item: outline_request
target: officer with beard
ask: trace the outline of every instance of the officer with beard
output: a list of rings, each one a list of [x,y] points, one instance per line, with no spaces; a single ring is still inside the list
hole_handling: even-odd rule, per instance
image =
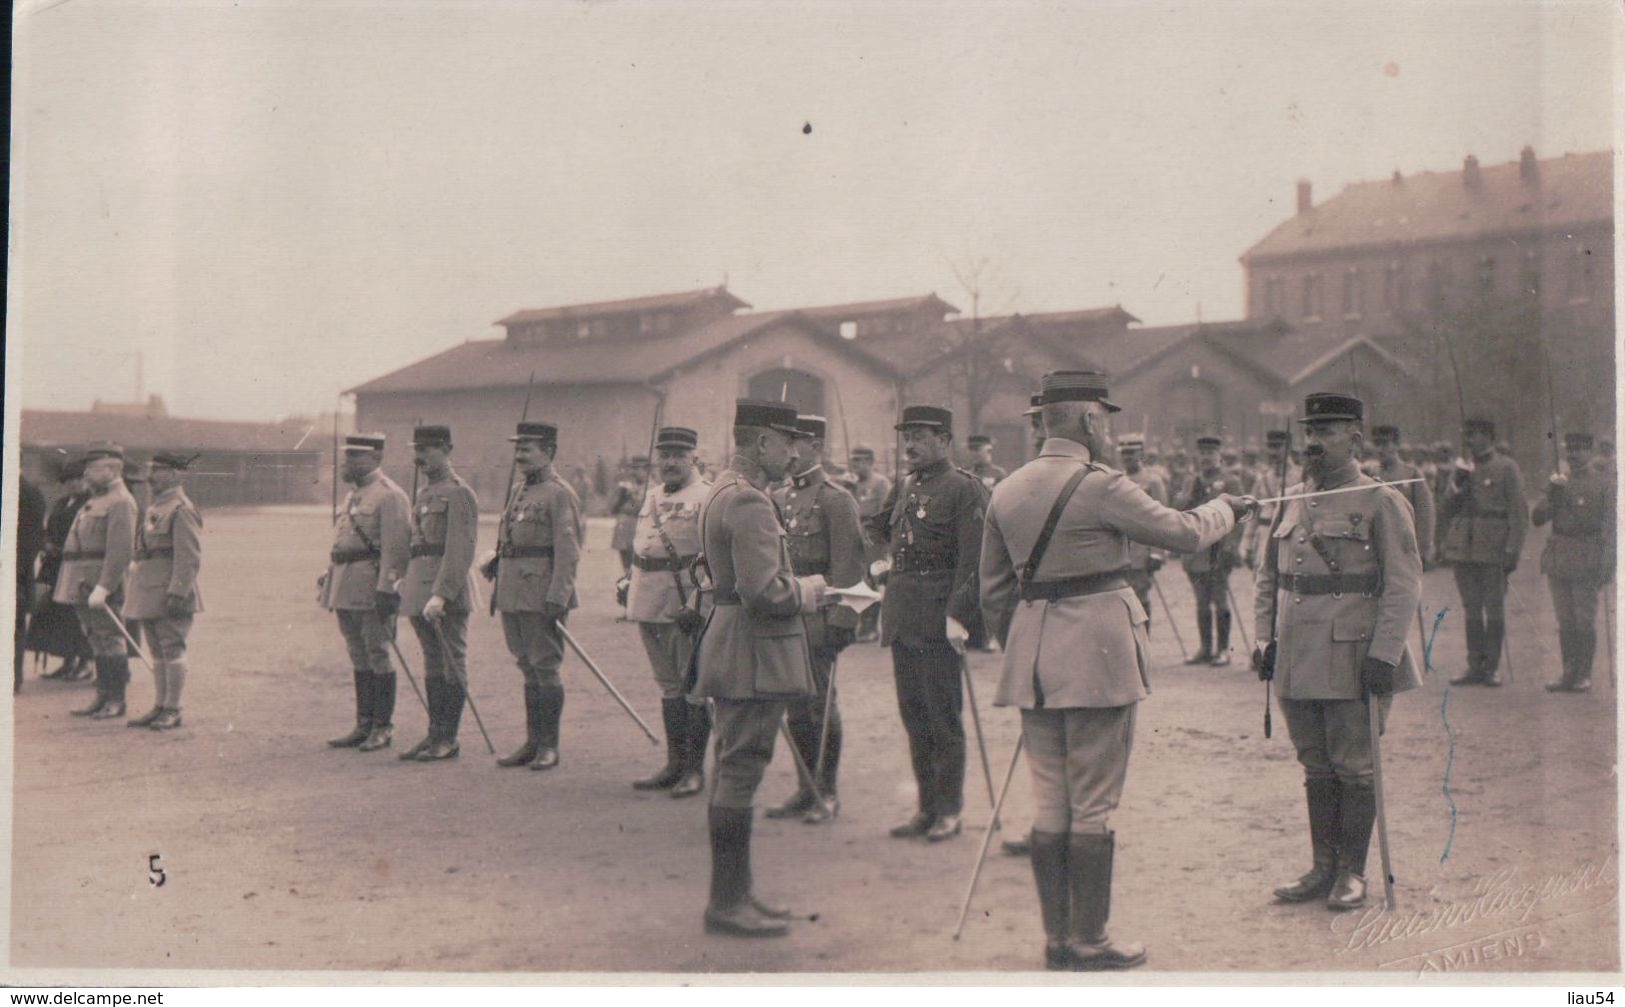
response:
[[[1272,679],[1304,774],[1313,862],[1310,870],[1294,883],[1274,890],[1277,900],[1294,903],[1322,899],[1330,910],[1350,910],[1365,904],[1365,865],[1376,811],[1369,703],[1379,704],[1379,719],[1385,720],[1392,694],[1422,685],[1406,640],[1420,594],[1422,569],[1410,506],[1399,491],[1359,472],[1356,457],[1363,438],[1363,401],[1351,396],[1316,392],[1305,399],[1306,440],[1304,482],[1289,489],[1287,496],[1342,489],[1349,492],[1285,501],[1276,513],[1258,572],[1255,605],[1257,641],[1252,663],[1262,681]]]

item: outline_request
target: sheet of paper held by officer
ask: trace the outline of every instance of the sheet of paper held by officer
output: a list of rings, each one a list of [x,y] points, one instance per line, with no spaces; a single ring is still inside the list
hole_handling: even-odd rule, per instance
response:
[[[16,609],[3,952],[9,984],[193,985],[750,982],[1204,985],[1559,985],[1595,991],[1620,974],[1617,755],[1614,8],[1601,2],[1331,3],[608,3],[22,0],[16,11],[2,533]]]

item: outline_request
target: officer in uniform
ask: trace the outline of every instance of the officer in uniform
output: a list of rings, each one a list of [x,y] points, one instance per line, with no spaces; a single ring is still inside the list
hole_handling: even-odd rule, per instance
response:
[[[1414,515],[1417,544],[1426,569],[1430,567],[1434,544],[1435,510],[1432,491],[1424,473],[1419,467],[1400,459],[1400,429],[1393,425],[1377,425],[1371,429],[1377,464],[1374,477],[1382,482],[1394,483],[1412,479],[1423,480],[1395,487],[1410,504]]]
[[[424,660],[424,686],[430,714],[427,736],[398,758],[428,762],[452,758],[459,754],[458,732],[466,695],[466,657],[468,624],[474,595],[471,574],[476,545],[479,508],[475,492],[451,469],[452,433],[448,425],[417,426],[413,435],[414,464],[427,480],[413,503],[410,529],[409,562],[401,589],[401,605],[420,644]]]
[[[836,599],[825,593],[823,577],[797,578],[792,572],[785,531],[766,487],[782,478],[791,463],[797,416],[794,408],[779,402],[741,398],[736,404],[733,434],[736,452],[706,498],[701,511],[701,534],[716,603],[698,642],[694,695],[714,699],[717,759],[708,817],[712,864],[710,896],[704,919],[707,932],[748,937],[780,936],[788,932],[788,911],[763,903],[753,895],[750,853],[754,794],[770,761],[786,704],[815,694],[803,616]]]
[[[882,644],[892,648],[896,691],[918,789],[918,812],[906,823],[891,830],[895,838],[924,836],[934,842],[960,835],[966,748],[963,721],[962,658],[947,633],[966,634],[977,610],[976,575],[986,494],[977,477],[951,464],[952,412],[939,406],[906,406],[897,427],[903,434],[910,475],[892,492],[885,510],[870,521],[871,538],[890,547],[889,583],[882,604]]]
[[[1127,476],[1093,460],[1110,452],[1108,416],[1118,408],[1108,400],[1105,375],[1089,372],[1054,372],[1043,377],[1044,417],[1049,436],[1042,454],[995,488],[987,517],[980,561],[980,602],[988,622],[1004,645],[1004,667],[994,704],[1019,707],[1036,808],[1030,849],[1046,938],[1045,966],[1054,970],[1125,969],[1145,962],[1145,948],[1112,941],[1107,934],[1115,837],[1107,822],[1122,793],[1138,704],[1148,693],[1146,616],[1126,577],[1131,542],[1180,551],[1195,550],[1224,536],[1251,504],[1226,493],[1184,514],[1163,507]]]
[[[621,560],[624,575],[629,577],[635,551],[635,533],[641,502],[646,498],[649,475],[647,459],[634,459],[624,464],[610,508],[610,514],[616,519],[613,527],[611,545]]]
[[[579,499],[573,489],[554,472],[553,463],[557,449],[557,427],[543,422],[521,422],[514,437],[515,462],[522,477],[509,499],[499,527],[497,558],[486,563],[487,576],[495,575],[496,608],[500,611],[506,643],[523,676],[527,739],[522,747],[497,763],[505,767],[527,765],[533,770],[548,770],[559,764],[560,725],[565,696],[559,672],[564,646],[559,628],[578,603],[575,586],[584,528]]]
[[[1596,619],[1598,595],[1603,585],[1611,582],[1614,573],[1616,538],[1614,485],[1592,458],[1592,436],[1587,433],[1569,433],[1564,438],[1569,474],[1555,473],[1549,479],[1546,495],[1536,505],[1531,518],[1536,528],[1550,521],[1553,528],[1541,558],[1541,571],[1547,577],[1558,622],[1563,671],[1560,681],[1546,685],[1548,692],[1584,692],[1589,690],[1596,649]]]
[[[1364,402],[1351,396],[1316,392],[1305,399],[1306,442],[1304,481],[1288,490],[1288,495],[1366,486],[1366,490],[1284,502],[1271,525],[1269,546],[1258,569],[1255,609],[1258,646],[1252,659],[1261,679],[1273,679],[1291,738],[1304,771],[1313,860],[1311,869],[1293,884],[1274,890],[1277,900],[1300,903],[1323,898],[1330,909],[1349,910],[1365,904],[1365,863],[1377,810],[1373,785],[1374,762],[1368,702],[1379,702],[1379,717],[1385,719],[1392,694],[1422,685],[1406,640],[1420,595],[1422,569],[1410,506],[1401,492],[1359,472],[1355,458],[1363,437]]]
[[[637,790],[668,790],[675,799],[696,795],[704,789],[703,767],[711,725],[706,705],[686,699],[683,686],[701,616],[698,588],[689,577],[690,566],[701,551],[698,513],[712,485],[700,478],[694,466],[698,432],[685,427],[661,427],[656,436],[657,466],[661,483],[650,490],[638,519],[633,566],[628,592],[628,618],[637,624],[661,698],[667,745],[667,764],[653,775],[632,783]]]
[[[802,415],[797,417],[789,484],[774,495],[786,527],[793,574],[799,577],[822,575],[830,586],[848,588],[863,581],[865,540],[857,503],[848,492],[831,482],[820,465],[827,425],[824,416]],[[814,773],[815,793],[802,780],[796,793],[781,805],[765,812],[768,818],[802,817],[808,824],[826,821],[838,814],[837,775],[843,735],[834,682],[838,654],[855,640],[858,614],[848,607],[836,607],[803,614],[816,695],[791,701],[788,710],[789,733],[805,765]]]
[[[1124,474],[1158,504],[1166,507],[1168,502],[1168,490],[1160,474],[1143,464],[1144,441],[1141,435],[1124,435],[1117,444]],[[1164,564],[1162,551],[1139,541],[1130,541],[1129,546],[1129,561],[1125,575],[1139,600],[1147,620],[1147,633],[1149,634],[1152,607],[1150,601],[1154,577]]]
[[[1528,524],[1527,505],[1523,494],[1521,472],[1513,459],[1494,450],[1495,426],[1486,419],[1467,419],[1463,430],[1464,457],[1456,461],[1440,511],[1446,524],[1442,554],[1444,562],[1452,566],[1462,603],[1468,654],[1468,671],[1451,681],[1452,685],[1500,686],[1498,668],[1505,637],[1505,602],[1507,579],[1518,564]]]
[[[1302,471],[1289,457],[1290,434],[1284,430],[1271,430],[1266,432],[1266,446],[1264,460],[1260,466],[1254,495],[1267,499],[1285,495],[1286,487],[1302,482]],[[1279,504],[1267,503],[1261,505],[1258,520],[1244,527],[1242,559],[1248,568],[1256,570],[1259,556],[1268,543],[1269,531]],[[1285,479],[1281,476],[1285,464]]]
[[[128,726],[167,730],[181,726],[180,698],[187,674],[186,647],[195,614],[204,610],[197,582],[202,558],[202,517],[182,486],[183,475],[197,457],[161,451],[151,459],[149,477],[153,498],[137,533],[133,566],[122,614],[132,633],[144,634],[155,681],[155,703],[150,712],[127,722]]]
[[[866,523],[882,510],[892,487],[890,478],[874,471],[875,455],[871,447],[861,444],[852,448],[850,455],[850,477],[845,484],[857,503],[861,519]],[[862,613],[855,642],[871,642],[878,639],[879,605],[872,605]],[[866,540],[866,565],[882,558],[885,551]]]
[[[1238,563],[1241,528],[1208,547],[1183,557],[1183,564],[1195,596],[1200,650],[1184,663],[1221,666],[1230,664],[1229,646],[1232,621],[1229,584],[1230,573]],[[1221,437],[1202,436],[1197,439],[1199,469],[1189,477],[1175,499],[1176,508],[1190,510],[1225,493],[1240,490],[1239,479],[1221,469]],[[1213,646],[1217,627],[1217,647]]]
[[[994,464],[992,458],[994,442],[988,435],[974,434],[967,438],[966,444],[973,456],[974,460],[971,471],[990,493],[996,484],[1006,478],[1008,474],[1003,468]]]
[[[355,487],[346,498],[337,522],[329,569],[322,580],[322,604],[335,613],[352,662],[356,700],[356,725],[350,734],[328,741],[329,746],[370,751],[389,746],[392,739],[392,720],[396,696],[396,677],[388,646],[394,640],[400,600],[396,585],[405,574],[409,559],[409,526],[410,504],[405,493],[379,469],[386,441],[382,434],[348,435],[344,445],[344,478]]]
[[[54,595],[56,603],[74,606],[79,623],[90,644],[96,670],[96,698],[91,706],[70,712],[100,720],[122,717],[126,711],[125,694],[129,676],[127,645],[115,622],[115,612],[122,606],[127,569],[133,557],[138,516],[136,502],[122,481],[124,450],[114,443],[95,444],[85,454],[84,477],[91,495],[77,513],[66,540]]]
[[[1022,415],[1029,419],[1033,450],[1035,456],[1042,452],[1046,436],[1042,416],[1042,394],[1035,394],[1030,397],[1029,408],[1023,411]]]

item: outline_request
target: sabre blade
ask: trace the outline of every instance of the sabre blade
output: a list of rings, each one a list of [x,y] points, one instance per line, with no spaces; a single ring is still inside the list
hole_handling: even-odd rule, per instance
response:
[[[1286,495],[1258,500],[1257,504],[1265,504],[1312,498],[1387,487],[1394,487],[1413,483],[1424,482],[1422,478],[1418,477],[1388,482],[1382,482],[1366,485],[1359,485],[1299,494]]]

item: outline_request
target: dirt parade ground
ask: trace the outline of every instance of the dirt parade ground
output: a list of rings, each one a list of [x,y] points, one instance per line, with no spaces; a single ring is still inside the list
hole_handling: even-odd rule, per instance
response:
[[[757,819],[754,853],[757,890],[798,913],[789,938],[757,941],[705,936],[700,922],[710,876],[704,801],[631,790],[662,758],[574,655],[566,658],[562,766],[549,773],[497,769],[471,714],[465,714],[458,760],[404,764],[394,756],[423,735],[427,718],[404,677],[400,682],[394,748],[366,755],[324,744],[352,726],[352,678],[335,619],[312,602],[330,538],[326,508],[208,513],[202,586],[207,610],[196,622],[182,729],[162,734],[68,716],[90,694],[86,684],[28,679],[15,704],[10,957],[13,968],[380,970],[415,972],[1027,972],[1040,968],[1043,939],[1028,863],[992,850],[962,940],[950,938],[991,807],[972,732],[964,836],[936,846],[886,835],[914,810],[914,788],[886,650],[857,644],[841,657],[838,683],[846,731],[839,819],[827,826]],[[1153,695],[1141,706],[1124,802],[1112,820],[1119,839],[1111,931],[1149,946],[1149,964],[1134,974],[1329,971],[1387,974],[1618,969],[1615,700],[1602,655],[1590,695],[1550,695],[1541,686],[1559,675],[1555,621],[1537,562],[1544,536],[1533,536],[1512,584],[1506,687],[1446,689],[1462,668],[1463,642],[1450,571],[1427,574],[1428,620],[1444,609],[1425,687],[1397,698],[1382,747],[1398,911],[1332,915],[1322,905],[1273,905],[1269,892],[1309,866],[1301,774],[1277,712],[1273,740],[1263,738],[1264,688],[1248,668],[1240,632],[1230,668],[1186,667],[1162,609],[1153,612]],[[660,706],[634,626],[616,621],[608,522],[592,521],[571,630],[657,732]],[[521,680],[495,621],[477,612],[469,632],[472,694],[500,755],[522,742]],[[1008,767],[1020,723],[1014,711],[991,707],[1000,656],[973,653],[970,663],[995,784]],[[1189,587],[1175,564],[1159,577],[1188,644],[1195,636]],[[777,804],[794,789],[794,767],[781,742],[757,805]],[[1031,819],[1024,765],[1006,806],[1004,836],[1024,833]],[[150,705],[151,675],[132,661],[131,715]],[[422,657],[403,619],[399,643],[421,682]],[[1251,577],[1240,571],[1232,579],[1239,606],[1251,610]],[[481,526],[482,550],[495,538],[490,518]],[[1372,894],[1382,891],[1373,840]]]

